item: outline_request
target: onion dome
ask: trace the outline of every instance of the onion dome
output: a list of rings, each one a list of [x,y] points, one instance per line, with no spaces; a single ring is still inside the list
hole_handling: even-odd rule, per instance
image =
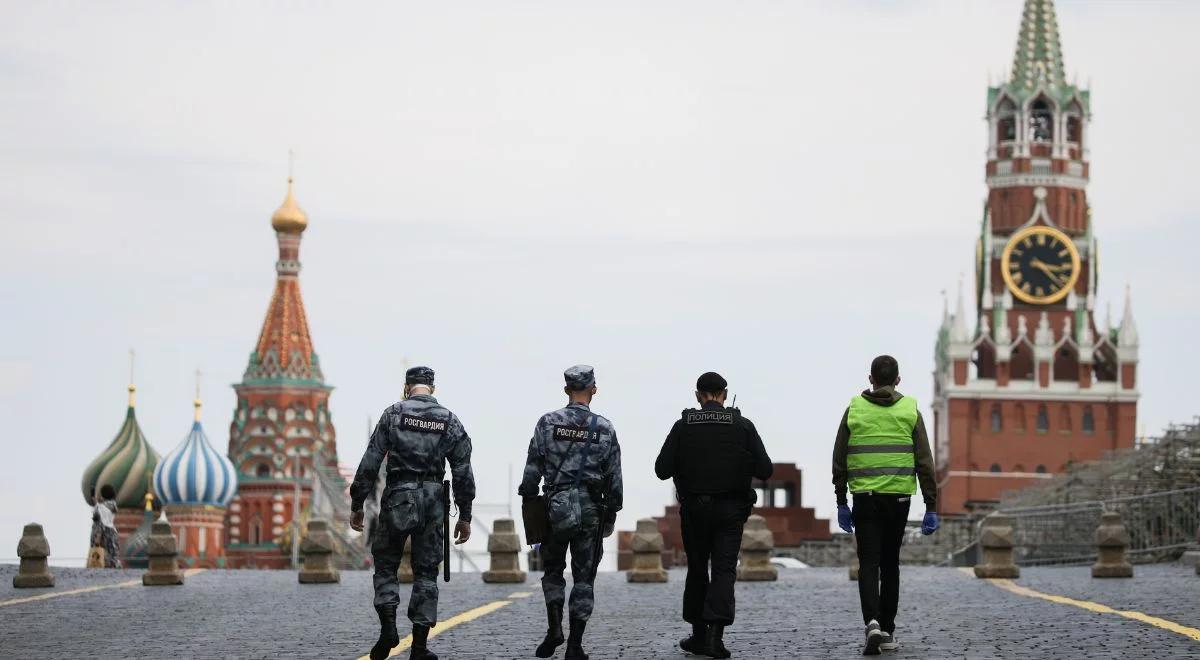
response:
[[[289,176],[287,194],[283,203],[274,213],[271,219],[272,227],[277,231],[281,232],[300,233],[306,229],[308,222],[307,215],[300,209],[293,195],[293,179]]]
[[[92,494],[93,490],[98,492],[103,485],[110,485],[115,489],[117,505],[122,508],[137,508],[142,506],[144,498],[151,488],[151,476],[161,457],[148,443],[136,419],[135,412],[135,387],[131,384],[128,389],[129,395],[126,416],[123,424],[110,444],[84,471],[81,483],[83,497],[89,505],[93,505]]]
[[[185,439],[159,463],[153,477],[154,493],[164,505],[207,505],[225,507],[236,493],[238,483],[234,467],[229,459],[215,450],[209,442],[200,422],[201,403],[198,397],[194,402],[195,416],[191,430]]]

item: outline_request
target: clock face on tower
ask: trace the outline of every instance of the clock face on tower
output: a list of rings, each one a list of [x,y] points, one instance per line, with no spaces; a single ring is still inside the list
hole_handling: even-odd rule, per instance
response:
[[[1004,250],[1001,262],[1001,272],[1014,297],[1026,303],[1046,305],[1060,301],[1073,289],[1080,275],[1080,256],[1072,239],[1059,230],[1045,226],[1033,226],[1022,230],[1013,235]]]

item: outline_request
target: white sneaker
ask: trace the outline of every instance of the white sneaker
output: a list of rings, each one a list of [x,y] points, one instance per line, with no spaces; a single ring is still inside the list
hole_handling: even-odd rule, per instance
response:
[[[879,645],[879,649],[883,651],[893,651],[898,649],[900,645],[893,634],[886,633],[883,633],[883,638]]]

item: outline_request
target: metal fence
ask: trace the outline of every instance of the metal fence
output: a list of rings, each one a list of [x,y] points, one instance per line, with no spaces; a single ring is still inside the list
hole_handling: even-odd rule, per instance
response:
[[[1026,566],[1088,564],[1094,562],[1097,556],[1094,538],[1102,513],[1109,511],[1120,513],[1130,537],[1128,552],[1131,561],[1143,563],[1173,560],[1197,541],[1200,530],[1200,486],[1148,494],[1095,501],[1001,509],[1002,513],[1011,516],[1014,522],[1014,556],[1017,564]]]

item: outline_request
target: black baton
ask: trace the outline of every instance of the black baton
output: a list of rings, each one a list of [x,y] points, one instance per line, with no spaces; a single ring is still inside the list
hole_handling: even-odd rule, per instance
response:
[[[450,582],[450,481],[444,479],[442,495],[444,513],[443,518],[444,535],[443,570],[443,577],[445,582]]]

